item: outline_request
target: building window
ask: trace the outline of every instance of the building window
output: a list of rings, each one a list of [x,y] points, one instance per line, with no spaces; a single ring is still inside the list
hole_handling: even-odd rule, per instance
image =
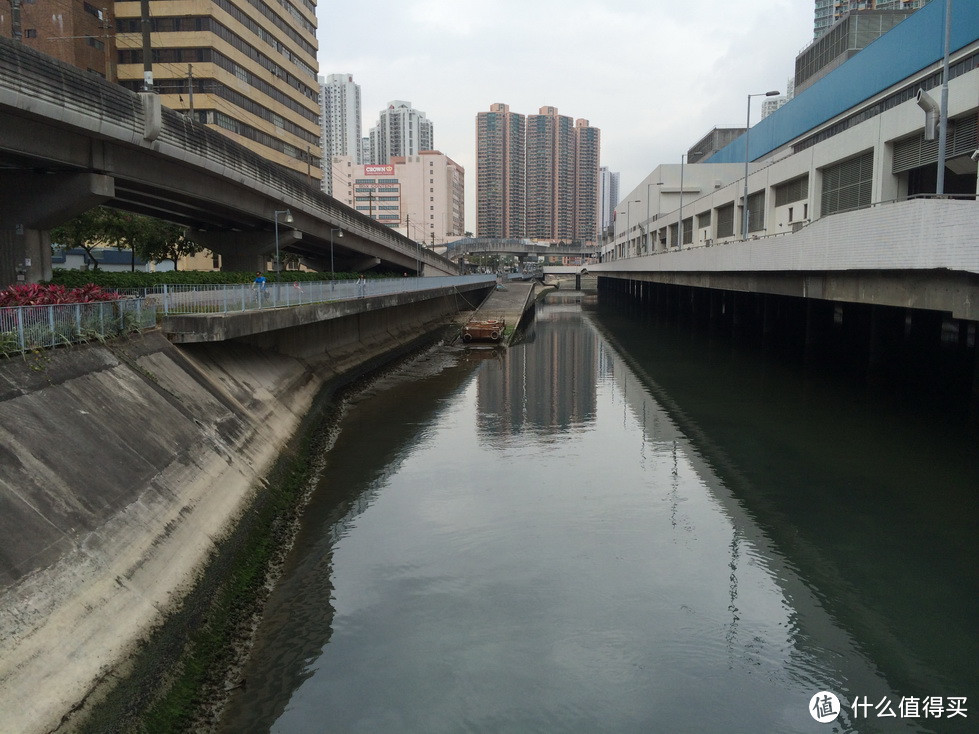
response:
[[[25,29],[24,32],[24,37],[27,38],[36,38],[36,29]]]
[[[100,20],[104,20],[104,14],[102,10],[92,5],[87,2],[84,2],[83,5],[84,12],[88,13],[92,15]]]
[[[823,170],[821,206],[821,215],[826,215],[841,211],[868,206],[871,204],[873,173],[873,151],[830,167]]]

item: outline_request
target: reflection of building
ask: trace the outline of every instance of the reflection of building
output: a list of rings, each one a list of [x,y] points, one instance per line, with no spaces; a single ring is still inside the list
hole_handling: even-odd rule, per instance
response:
[[[320,100],[323,135],[323,190],[330,194],[334,193],[331,171],[331,161],[334,156],[349,156],[355,165],[363,162],[361,128],[361,95],[360,86],[353,82],[352,74],[330,74],[320,86]]]
[[[478,400],[480,429],[493,436],[514,434],[529,430],[546,433],[564,430],[569,426],[594,423],[596,412],[596,367],[598,335],[593,329],[582,328],[582,316],[579,304],[563,307],[559,301],[550,300],[537,311],[533,340],[520,348],[507,350],[498,361],[486,363],[478,378]]]
[[[334,174],[334,198],[416,240],[430,244],[443,244],[448,238],[461,236],[464,232],[464,195],[465,173],[463,168],[439,151],[423,151],[417,155],[393,158],[389,164],[355,165],[350,156],[335,156],[330,164]]]

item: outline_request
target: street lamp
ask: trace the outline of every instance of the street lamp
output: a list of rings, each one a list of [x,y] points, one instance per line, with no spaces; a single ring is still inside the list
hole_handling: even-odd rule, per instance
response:
[[[750,94],[747,95],[747,110],[745,140],[745,167],[744,184],[743,207],[743,225],[742,229],[743,239],[747,241],[748,235],[748,220],[749,216],[748,203],[749,145],[750,121],[750,106],[752,97],[763,96],[777,96],[781,93],[777,90],[764,93]]]
[[[330,233],[330,237],[331,269],[331,281],[335,279],[334,262],[334,233],[338,233],[337,236],[341,238],[343,237],[343,230],[340,228],[331,228]]]
[[[679,221],[678,228],[679,240],[678,245],[681,250],[684,239],[683,220],[683,204],[684,182],[684,163],[689,154],[698,155],[702,155],[701,151],[694,151],[691,153],[685,153],[681,155],[680,187],[679,210]]]
[[[279,243],[279,214],[283,215],[282,221],[287,224],[293,223],[294,219],[292,213],[288,208],[284,210],[274,210],[275,241],[275,259],[276,281],[278,283],[280,268]]]

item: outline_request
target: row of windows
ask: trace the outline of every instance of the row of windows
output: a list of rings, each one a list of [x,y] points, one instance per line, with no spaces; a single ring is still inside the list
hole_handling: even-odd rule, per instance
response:
[[[289,144],[285,143],[278,138],[267,134],[216,110],[203,110],[195,113],[195,120],[207,124],[213,124],[233,132],[247,139],[252,140],[268,148],[275,150],[307,165],[315,168],[319,168],[319,160],[314,156],[307,155],[306,151]]]
[[[233,17],[250,31],[288,58],[307,74],[316,79],[316,71],[279,42],[277,38],[263,28],[228,0],[215,0],[218,6]],[[310,56],[316,57],[316,49],[260,0],[247,0],[261,12],[296,43]],[[315,36],[315,28],[309,31]]]
[[[239,51],[299,92],[309,99],[318,102],[318,89],[309,86],[304,82],[288,72],[270,57],[262,53],[239,36],[210,16],[185,16],[181,17],[159,17],[151,19],[151,32],[156,33],[179,32],[210,32],[230,44]],[[122,33],[141,33],[141,22],[139,18],[117,18],[117,32]]]
[[[917,83],[908,86],[870,106],[791,146],[793,153],[798,153],[847,130],[886,111],[915,98],[918,89],[929,90],[941,86],[942,71],[938,71]],[[949,80],[954,79],[979,67],[979,53],[975,53],[949,67]]]
[[[317,135],[287,120],[237,91],[213,79],[203,78],[194,80],[194,92],[201,94],[213,94],[248,112],[268,121],[312,145],[318,145],[319,139]],[[182,78],[177,79],[154,79],[154,87],[159,94],[189,94],[189,80]],[[142,87],[142,80],[126,80],[119,83],[132,91],[139,91]]]
[[[212,63],[229,72],[275,101],[314,123],[318,122],[317,114],[286,94],[280,89],[254,75],[226,56],[211,48],[164,48],[152,50],[153,63]],[[142,64],[142,51],[138,49],[126,49],[118,52],[118,59],[120,64]],[[285,127],[293,123],[283,123],[278,115],[274,115],[281,121],[275,123]],[[272,117],[250,110],[266,119],[272,120]],[[200,86],[202,80],[195,80],[195,90]],[[308,133],[293,133],[305,137]]]

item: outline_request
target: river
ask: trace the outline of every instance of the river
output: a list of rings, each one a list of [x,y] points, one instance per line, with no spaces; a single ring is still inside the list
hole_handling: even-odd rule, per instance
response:
[[[436,346],[379,378],[350,401],[292,552],[268,604],[241,687],[230,700],[220,731],[293,734],[341,732],[969,732],[976,718],[979,601],[976,432],[968,422],[915,397],[877,390],[791,363],[734,341],[696,333],[598,304],[589,294],[560,291],[541,304],[525,341],[504,353]]]

